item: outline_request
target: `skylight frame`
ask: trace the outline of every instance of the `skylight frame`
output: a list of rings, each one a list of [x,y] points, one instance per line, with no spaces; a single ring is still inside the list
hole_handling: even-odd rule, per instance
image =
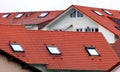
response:
[[[94,47],[85,47],[86,50],[90,57],[91,56],[100,56],[100,55],[96,48]]]
[[[114,15],[106,9],[102,9],[105,13],[109,15]]]
[[[43,12],[37,17],[41,18],[45,17],[50,13],[48,12]]]
[[[25,13],[20,13],[16,15],[15,18],[21,18],[24,14]]]
[[[103,14],[97,10],[92,10],[93,12],[100,16],[103,16]]]
[[[14,52],[24,52],[24,50],[22,46],[20,45],[22,44],[11,43],[13,44],[9,44],[11,48]],[[17,48],[16,49],[16,47],[17,47]]]
[[[57,48],[59,47],[53,46],[46,46],[47,49],[51,55],[61,55],[61,53],[59,49]]]
[[[7,13],[3,15],[2,14],[2,18],[6,18],[11,14]]]

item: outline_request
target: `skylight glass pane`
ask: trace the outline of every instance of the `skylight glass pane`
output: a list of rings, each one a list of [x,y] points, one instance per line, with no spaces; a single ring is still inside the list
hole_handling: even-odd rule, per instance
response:
[[[23,16],[22,12],[21,14],[16,15],[15,18],[19,18]]]
[[[53,46],[47,46],[48,49],[51,54],[61,54],[61,53],[57,47]]]
[[[12,49],[17,52],[23,52],[24,50],[20,44],[11,44]]]
[[[99,54],[95,48],[93,47],[87,47],[86,49],[90,56],[99,56]]]
[[[43,12],[45,13],[41,13],[39,16],[39,17],[43,17],[47,16],[48,12]]]
[[[92,10],[98,15],[103,16],[103,14],[96,10]]]
[[[104,12],[110,15],[112,15],[112,13],[111,13],[105,9],[103,9]]]
[[[3,18],[7,18],[9,15],[10,14],[5,14],[1,17]]]

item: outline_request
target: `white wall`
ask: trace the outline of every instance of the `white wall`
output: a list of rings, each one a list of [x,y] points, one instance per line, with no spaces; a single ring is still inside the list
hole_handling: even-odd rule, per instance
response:
[[[27,30],[38,30],[38,25],[28,25],[32,27],[29,27],[25,26]]]
[[[103,27],[99,25],[99,32],[102,32],[103,35],[109,43],[113,44],[115,41],[115,35],[114,34]]]
[[[85,28],[89,26],[91,28],[98,28],[100,33],[101,32],[102,32],[104,36],[109,43],[114,43],[115,42],[115,38],[114,34],[103,27],[98,24],[98,23],[94,21],[90,18],[84,14],[84,16],[82,17],[74,18],[70,18],[70,14],[74,11],[76,10],[74,9],[69,9],[71,10],[67,10],[69,11],[65,13],[60,16],[53,21],[45,27],[44,26],[43,30],[50,30],[59,29],[63,29],[71,25],[73,25],[73,28],[69,30],[66,31],[76,31],[76,28],[81,28],[84,29],[83,31],[84,33],[85,31],[85,29],[83,28]]]
[[[111,71],[109,72],[120,72],[120,65],[118,66]]]
[[[63,14],[65,15],[59,18],[51,24],[44,28],[44,30],[48,30],[59,29],[63,29],[71,25],[73,25],[74,29],[75,32],[76,28],[86,28],[87,26],[95,28],[99,27],[98,26],[98,24],[94,21],[85,15],[82,17],[74,18],[70,18],[70,15],[72,11],[73,13],[73,9],[70,10],[70,11],[65,14]]]
[[[22,69],[22,67],[18,64],[11,61],[8,61],[7,58],[1,55],[0,56],[0,72],[33,72],[27,69]]]

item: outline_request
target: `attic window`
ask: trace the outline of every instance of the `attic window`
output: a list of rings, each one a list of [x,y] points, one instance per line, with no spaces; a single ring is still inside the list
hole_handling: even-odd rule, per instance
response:
[[[75,11],[71,13],[70,16],[72,18],[83,17],[83,14],[78,11]]]
[[[23,13],[19,13],[21,14],[18,14],[14,17],[17,18],[21,18],[23,15]]]
[[[3,18],[7,18],[9,15],[10,14],[5,14],[1,17]]]
[[[113,14],[111,13],[107,10],[106,9],[102,9],[106,14],[111,15]]]
[[[47,48],[50,53],[50,54],[55,55],[60,55],[61,53],[57,47],[55,46],[47,46]]]
[[[100,16],[103,16],[103,14],[96,10],[93,10],[93,12]]]
[[[24,52],[24,50],[20,44],[10,44],[10,46],[14,52]]]
[[[120,19],[112,18],[109,17],[109,19],[110,19],[118,25],[120,25]]]
[[[39,18],[44,17],[48,15],[48,12],[44,12],[40,14],[39,17]]]
[[[95,47],[85,47],[86,50],[90,56],[99,56],[100,55],[97,51]]]

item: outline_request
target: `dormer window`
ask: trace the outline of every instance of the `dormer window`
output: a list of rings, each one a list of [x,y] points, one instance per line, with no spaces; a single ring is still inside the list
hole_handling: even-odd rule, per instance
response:
[[[59,47],[53,46],[47,46],[47,48],[50,53],[50,54],[55,55],[60,55],[61,53],[59,49],[57,48]]]
[[[14,52],[24,52],[24,51],[23,47],[19,44],[10,44],[10,46]]]
[[[111,15],[113,14],[111,13],[107,10],[106,9],[102,9],[106,14]]]
[[[78,11],[75,11],[71,13],[70,16],[72,18],[84,17],[83,16],[83,14]]]
[[[21,18],[23,15],[23,13],[19,13],[21,14],[18,14],[14,17],[17,18]]]
[[[100,56],[100,55],[96,49],[95,47],[85,47],[86,50],[90,56]]]
[[[5,14],[1,17],[3,18],[7,18],[9,15],[10,14]]]
[[[93,12],[100,16],[103,16],[103,14],[96,10],[93,10]]]
[[[48,12],[44,12],[40,14],[39,17],[40,18],[44,17],[48,15]]]

